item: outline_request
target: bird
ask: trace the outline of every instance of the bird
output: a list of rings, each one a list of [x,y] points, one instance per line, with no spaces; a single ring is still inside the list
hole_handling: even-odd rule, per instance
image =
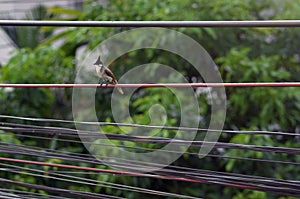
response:
[[[104,81],[100,84],[102,85],[105,82],[110,82],[114,84],[118,84],[118,83],[114,75],[110,69],[104,65],[102,61],[101,62],[100,55],[95,63],[94,63],[96,70],[97,75]],[[117,87],[118,91],[122,94],[124,94],[123,90],[119,87]]]

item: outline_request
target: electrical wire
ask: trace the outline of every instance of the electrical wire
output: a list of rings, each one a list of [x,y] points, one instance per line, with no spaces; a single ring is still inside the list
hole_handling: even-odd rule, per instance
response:
[[[170,175],[172,172],[172,176],[161,176],[145,174],[139,174],[140,177],[151,177],[163,179],[173,180],[177,180],[189,182],[213,184],[223,185],[255,190],[262,191],[292,196],[300,196],[300,183],[295,181],[290,182],[286,181],[278,181],[273,179],[267,180],[261,180],[254,178],[250,178],[242,180],[241,178],[234,178],[233,180],[223,179],[212,177],[207,176],[201,177],[199,176],[179,175],[177,171],[175,171],[176,177],[172,177],[174,172],[169,171]],[[16,162],[28,164],[35,164],[45,166],[57,167],[62,168],[70,168],[82,170],[95,171],[100,172],[104,172],[104,169],[91,168],[74,166],[59,164],[32,161],[22,160],[7,158],[0,158],[0,160],[5,161]],[[109,170],[109,172],[115,172],[113,173],[118,174],[121,172],[113,170]],[[160,172],[166,174],[166,171],[156,171],[156,174]],[[268,185],[271,184],[271,186]]]
[[[126,149],[130,149],[147,151],[149,152],[154,151],[157,149],[142,147],[127,146],[119,144],[109,144],[99,143],[87,142],[79,140],[64,139],[56,138],[54,139],[58,142],[69,143],[86,144],[90,144],[97,145],[105,147],[116,147]],[[267,163],[276,164],[277,164],[300,165],[300,163],[296,162],[286,161],[275,160],[265,159],[249,158],[237,157],[221,155],[211,154],[205,154],[206,157],[214,158],[231,159],[238,160],[242,160]],[[19,134],[16,136],[24,138],[29,138],[41,140],[53,140],[53,138],[47,137],[36,136],[36,135],[32,136],[28,135]],[[177,151],[160,149],[160,151],[161,151],[165,153],[182,154],[182,153]],[[202,154],[185,151],[184,154],[193,155],[195,156],[204,155]],[[77,157],[83,154],[76,153]],[[103,156],[99,156],[99,158],[103,158]]]
[[[105,85],[97,84],[0,84],[0,88],[188,88],[211,87],[300,87],[300,82],[258,82],[260,83],[252,82],[248,82],[246,83],[163,83],[151,84],[147,83],[139,84],[109,84]],[[0,23],[1,25],[1,21],[0,19]]]
[[[18,190],[13,189],[1,188],[0,187],[0,191],[3,191],[15,193],[21,195],[22,193],[22,199],[27,196],[28,196],[32,199],[35,197],[38,197],[40,199],[44,199],[42,198],[49,199],[69,199],[69,198],[57,196],[49,195],[50,194],[46,195],[45,195],[37,193],[30,192]]]
[[[89,163],[94,164],[103,164],[112,166],[123,169],[127,169],[133,170],[137,168],[138,165],[138,171],[143,171],[142,165],[153,166],[162,168],[166,165],[163,165],[152,163],[138,161],[126,160],[119,158],[113,158],[113,159],[118,160],[121,160],[123,163],[116,162],[112,163],[113,162],[106,163],[103,159],[99,162],[94,160],[90,158],[86,159],[80,159],[81,162]],[[58,154],[51,153],[52,155],[53,156],[49,156],[50,152],[42,152],[38,151],[34,154],[26,149],[22,148],[18,150],[18,146],[12,146],[11,149],[13,154],[21,154],[25,155],[42,157],[47,158],[61,159],[66,160],[66,158],[59,156],[55,155]],[[176,173],[172,175],[175,176],[178,171],[183,171],[186,175],[198,173],[203,173],[203,170],[196,169],[183,167],[169,165],[168,168],[177,170],[176,171]],[[238,174],[232,174],[226,173],[227,176],[231,176],[244,177],[247,179],[252,178],[251,176],[246,176]],[[225,174],[220,172],[204,171],[204,173],[217,173],[217,177],[219,177]],[[78,158],[78,154],[73,154],[76,156],[72,158],[74,159],[68,159],[68,160],[73,161]],[[264,179],[264,178],[256,176],[253,178],[257,179]],[[2,151],[0,152],[4,152],[7,154],[12,153],[8,151]],[[112,159],[109,157],[103,157],[103,156],[100,158],[105,158]],[[21,152],[23,153],[19,153],[15,151],[23,151]],[[131,164],[126,164],[126,162],[128,162]]]
[[[229,130],[225,130],[209,129],[199,128],[183,127],[163,126],[145,125],[137,124],[125,123],[103,122],[89,122],[79,121],[63,120],[53,119],[37,118],[21,117],[4,115],[0,115],[0,118],[13,119],[30,121],[39,122],[63,123],[76,124],[92,125],[107,126],[133,127],[137,127],[145,129],[154,129],[169,130],[186,131],[209,132],[216,132],[232,134],[242,134],[259,135],[282,136],[300,136],[299,134],[288,132],[263,131],[249,131]],[[51,130],[54,129],[61,130],[65,130],[64,128],[58,127],[49,127],[32,125],[28,125],[26,126],[22,124],[10,123],[0,122],[0,125],[4,126],[8,126],[31,127],[36,127],[38,128]]]
[[[223,28],[240,28],[253,27],[251,28],[258,27],[272,28],[289,27],[300,27],[300,20],[263,20],[241,21],[49,21],[27,20],[0,20],[0,26],[40,26],[77,27],[138,27],[180,27],[180,28],[184,27],[191,28],[195,27],[202,28],[206,27]]]
[[[36,154],[34,154],[22,147],[23,148],[18,149],[18,146],[11,146],[11,150],[18,151],[24,151],[25,156],[26,155],[44,157],[57,159],[61,159],[62,158],[58,156],[52,156],[46,155],[50,153],[48,152],[46,152],[36,151]],[[184,172],[184,174],[190,174],[195,173],[190,171],[193,168],[189,168],[175,167],[174,166],[171,168],[177,168],[181,170],[183,169],[184,171],[185,169],[189,172]],[[102,160],[101,162],[95,161],[83,161],[83,162],[95,164],[102,164],[103,162]],[[120,163],[115,163],[114,167],[115,166],[116,166],[120,168],[122,167]],[[135,165],[131,164],[122,164],[125,165],[132,167],[136,166],[136,163]],[[256,179],[261,178],[259,179],[264,179],[260,177],[253,177]],[[162,172],[166,172],[163,169],[159,171]],[[198,174],[200,170],[193,170],[197,172]],[[247,179],[251,178],[251,176],[247,176]],[[35,155],[39,153],[42,153],[39,155]],[[78,157],[74,157],[75,160]],[[127,170],[128,168],[129,167],[125,167]],[[30,150],[33,151],[35,150]],[[222,172],[217,172],[220,173]],[[241,176],[243,175],[238,175]],[[124,170],[124,166],[123,168]],[[132,168],[131,170],[133,170]],[[215,171],[214,173],[216,173]],[[227,173],[226,175],[228,175]],[[293,182],[295,182],[294,180]]]
[[[108,139],[122,141],[126,141],[142,143],[155,144],[166,144],[171,143],[180,146],[184,146],[188,145],[199,148],[211,147],[213,144],[213,148],[237,149],[242,150],[247,150],[263,152],[282,153],[300,155],[300,149],[296,148],[281,147],[263,146],[250,145],[231,143],[218,142],[198,141],[192,141],[175,139],[160,137],[136,136],[125,135],[117,134],[108,134],[97,132],[85,131],[81,131],[77,132],[77,130],[73,130],[73,133],[70,134],[70,131],[66,132],[66,133],[61,130],[48,132],[44,130],[40,129],[20,128],[9,128],[5,127],[5,128],[0,127],[0,130],[11,131],[9,132],[38,133],[55,134],[69,136],[74,137],[74,133],[78,132],[77,133],[81,139]]]
[[[39,0],[38,2],[35,0],[19,1],[21,0],[1,0],[0,3],[3,4],[22,4],[20,5],[29,4],[35,4],[39,3],[38,4],[50,2],[47,0]],[[63,3],[69,3],[71,2],[73,3],[82,2],[83,4],[84,0],[68,0]],[[51,0],[51,2],[60,2],[61,4],[62,0]]]
[[[168,166],[168,169],[161,169],[157,172],[161,172],[165,174],[167,170],[167,173],[173,172],[173,177],[175,169],[176,171],[175,175],[179,173],[188,175],[195,174],[199,174],[208,173],[212,174],[216,173],[228,176],[244,177],[246,179],[252,178],[255,179],[266,179],[268,178],[258,177],[254,177],[237,174],[232,174],[219,172],[207,171],[197,169],[187,168],[182,167]],[[42,157],[47,158],[62,159],[61,157],[57,156],[52,156],[46,155],[50,153],[48,152],[44,152],[36,151],[36,154],[31,153],[27,150],[23,148],[20,149],[20,150],[24,150],[24,154],[26,155]],[[124,165],[126,166],[126,165],[131,167],[140,166],[136,164],[130,164],[118,163],[114,163],[116,164],[112,166],[115,166],[121,169],[123,164],[123,168],[124,170]],[[103,161],[97,161],[93,160],[91,161],[80,161],[82,162],[94,164],[96,165],[101,164],[108,164]],[[16,146],[10,148],[15,151],[18,150],[19,150],[18,147]],[[282,182],[288,182],[285,180],[281,181],[279,180],[277,181]],[[41,155],[37,155],[37,153],[42,153]],[[296,184],[291,185],[294,186],[296,186]],[[75,159],[76,159],[75,155],[74,158]],[[128,169],[128,167],[125,167],[126,168]],[[134,168],[130,169],[133,170],[133,169]],[[297,181],[292,181],[295,182]]]
[[[0,178],[0,182],[4,184],[12,185],[17,186],[28,188],[32,189],[41,190],[57,194],[67,196],[69,196],[73,198],[95,199],[124,199],[121,197],[117,197],[103,194],[99,194],[87,192],[78,191],[63,189],[50,187],[48,186],[39,185],[26,183],[14,181],[2,178]]]
[[[172,178],[174,181],[174,179],[178,180],[182,180],[182,177],[178,177],[178,175],[177,176],[176,178]],[[16,146],[12,147],[12,150],[16,151],[18,149],[15,147]],[[231,186],[227,183],[229,182],[222,182],[226,184],[223,185]],[[31,154],[26,151],[24,152],[28,155],[33,155]],[[255,188],[251,186],[249,186],[255,189],[256,191],[257,189],[257,188]],[[48,157],[43,154],[41,155],[45,157]],[[221,182],[220,181],[219,179],[217,184]],[[236,186],[243,186],[241,185],[233,185]],[[192,179],[189,179],[190,181],[193,180],[193,177]],[[203,179],[202,177],[201,180],[205,180],[205,178]],[[23,161],[21,160],[17,160],[21,162]],[[24,151],[24,149],[20,149],[23,151]],[[174,174],[173,172],[172,176],[174,176]],[[245,189],[247,186],[244,186]],[[198,181],[199,183],[199,179],[197,179]],[[272,193],[272,190],[268,190],[271,191]],[[178,174],[178,172],[175,173],[175,174],[177,173]],[[258,190],[259,189],[261,188],[258,188]],[[195,181],[191,181],[193,182]],[[212,183],[211,181],[210,183]],[[216,183],[215,181],[214,183]],[[248,178],[249,180],[249,177]]]
[[[0,165],[2,165],[8,167],[17,168],[18,170],[22,170],[31,171],[27,172],[9,171],[38,177],[47,178],[63,181],[75,183],[79,184],[92,185],[92,186],[105,187],[115,189],[119,189],[125,191],[132,191],[140,193],[148,194],[152,195],[168,197],[184,198],[191,199],[197,199],[194,197],[192,197],[179,194],[176,194],[148,189],[119,184],[97,180],[90,179],[69,175],[61,174],[53,172],[49,172],[41,170],[26,168],[18,166],[0,163]],[[41,175],[33,174],[29,172],[35,172],[42,173],[45,175]]]

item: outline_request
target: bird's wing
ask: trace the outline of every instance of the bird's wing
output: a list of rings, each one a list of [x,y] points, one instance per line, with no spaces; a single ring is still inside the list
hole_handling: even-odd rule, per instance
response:
[[[111,70],[110,69],[106,67],[104,72],[109,76],[113,78],[114,80],[115,78],[115,77]]]
[[[113,78],[112,81],[114,84],[118,84],[118,82],[115,77],[111,71],[111,70],[106,67],[105,70],[106,75],[107,75]],[[117,87],[118,91],[122,94],[124,94],[123,90],[121,89],[123,88]]]

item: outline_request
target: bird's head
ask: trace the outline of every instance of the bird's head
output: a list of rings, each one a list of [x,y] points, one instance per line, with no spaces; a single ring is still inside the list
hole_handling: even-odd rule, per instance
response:
[[[94,64],[95,65],[99,65],[103,64],[100,58],[100,55],[97,60]]]
[[[97,60],[94,64],[95,66],[100,68],[101,70],[103,67],[103,63],[100,58],[100,55]]]

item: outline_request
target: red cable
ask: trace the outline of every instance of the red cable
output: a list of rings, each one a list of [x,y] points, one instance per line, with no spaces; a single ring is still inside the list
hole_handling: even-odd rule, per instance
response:
[[[8,158],[0,157],[0,161],[4,161],[15,162],[19,163],[30,164],[46,166],[63,168],[70,169],[74,169],[88,171],[98,172],[114,174],[121,175],[127,175],[143,177],[152,177],[154,176],[150,174],[146,174],[131,172],[121,171],[105,169],[94,168],[84,167],[69,165],[60,164],[52,163],[41,162],[25,160]],[[204,182],[201,180],[196,180],[184,178],[177,177],[159,176],[155,176],[155,177],[163,179],[173,180],[177,180],[189,182]]]
[[[5,161],[21,163],[38,165],[55,167],[81,170],[99,172],[106,173],[123,175],[127,175],[143,177],[152,177],[162,179],[171,180],[175,180],[187,182],[199,183],[212,184],[216,184],[226,186],[236,187],[238,188],[256,190],[260,191],[264,191],[264,187],[260,187],[255,185],[250,185],[242,183],[231,183],[213,182],[197,179],[193,179],[181,177],[164,176],[158,175],[145,174],[132,172],[128,172],[112,170],[95,168],[84,167],[68,165],[61,164],[49,163],[33,161],[16,159],[0,157],[0,161]],[[272,189],[268,191],[272,192]]]
[[[41,162],[25,160],[8,158],[0,157],[0,161],[16,162],[19,163],[30,164],[46,166],[63,168],[70,169],[74,169],[88,171],[98,172],[114,174],[121,175],[127,175],[143,177],[152,177],[169,180],[175,180],[187,182],[202,183],[211,184],[211,182],[203,181],[205,180],[196,179],[192,179],[180,177],[163,176],[159,175],[144,174],[140,173],[121,171],[104,169],[94,168],[76,166],[52,163]],[[257,188],[255,186],[247,185],[240,184],[228,183],[228,186],[236,187],[256,190]]]
[[[125,175],[129,175],[142,176],[145,174],[140,174],[132,172],[128,172],[112,170],[95,168],[83,167],[76,166],[70,165],[59,164],[53,163],[40,162],[34,161],[25,160],[8,158],[0,157],[0,160],[3,161],[15,162],[19,163],[30,164],[46,166],[63,168],[70,169],[84,170],[87,171],[101,172],[114,174]]]

